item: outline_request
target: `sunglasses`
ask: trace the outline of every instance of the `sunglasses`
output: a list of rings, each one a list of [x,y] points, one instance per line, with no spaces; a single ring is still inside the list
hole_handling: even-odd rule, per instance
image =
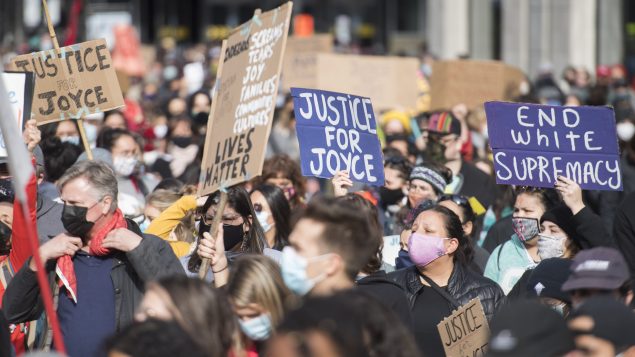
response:
[[[447,201],[451,201],[460,206],[467,206],[469,205],[469,201],[468,197],[462,195],[452,194],[443,194],[438,200],[438,202]]]

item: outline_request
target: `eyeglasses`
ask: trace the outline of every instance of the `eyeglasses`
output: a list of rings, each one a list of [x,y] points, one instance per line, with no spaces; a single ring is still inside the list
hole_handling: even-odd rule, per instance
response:
[[[453,194],[443,194],[438,200],[438,202],[447,201],[451,201],[460,206],[465,206],[469,205],[469,199],[465,196]]]

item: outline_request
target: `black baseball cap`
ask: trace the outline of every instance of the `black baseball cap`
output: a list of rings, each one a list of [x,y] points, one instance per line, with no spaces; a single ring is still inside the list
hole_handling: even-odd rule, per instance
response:
[[[564,283],[568,278],[570,274],[570,268],[573,262],[569,259],[559,258],[549,258],[540,262],[532,272],[527,282],[527,292],[529,297],[543,297],[554,298],[567,303],[571,303],[571,298],[568,292],[562,291],[562,287]]]
[[[565,355],[575,348],[572,332],[568,328],[564,318],[556,311],[535,301],[527,300],[521,300],[503,306],[490,322],[490,340],[486,356],[493,357],[530,357],[539,356],[552,357]]]

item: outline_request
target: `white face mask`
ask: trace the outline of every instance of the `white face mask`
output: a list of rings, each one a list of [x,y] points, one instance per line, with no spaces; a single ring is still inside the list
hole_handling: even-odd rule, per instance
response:
[[[75,145],[79,146],[80,142],[80,137],[78,136],[66,136],[60,138],[61,142],[68,142]]]
[[[87,141],[91,144],[93,144],[96,142],[98,134],[98,128],[97,126],[92,124],[84,123],[84,127],[86,134]]]
[[[166,135],[168,131],[168,127],[169,126],[161,124],[163,125],[157,125],[153,128],[154,134],[158,139],[163,139]]]
[[[550,235],[539,234],[538,237],[539,237],[537,245],[538,247],[538,254],[541,260],[552,258],[559,258],[563,256],[565,251],[564,242],[567,238],[565,237],[548,236]]]
[[[635,133],[635,126],[632,122],[626,121],[624,122],[618,123],[616,127],[617,131],[617,134],[620,140],[627,142],[631,140],[631,139]]]
[[[114,172],[120,176],[125,177],[130,176],[133,172],[138,162],[137,158],[133,157],[114,157],[113,160]]]
[[[268,223],[269,217],[270,217],[270,213],[264,210],[260,212],[256,212],[256,216],[258,221],[263,229],[265,233],[271,230],[275,224],[272,224]]]

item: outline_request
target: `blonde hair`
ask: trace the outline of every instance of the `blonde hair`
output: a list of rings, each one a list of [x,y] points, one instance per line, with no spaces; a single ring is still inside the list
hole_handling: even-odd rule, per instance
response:
[[[146,198],[146,204],[154,207],[161,212],[162,212],[183,196],[179,193],[164,189],[159,189],[149,194]]]
[[[232,269],[227,287],[227,291],[230,299],[234,305],[240,307],[252,304],[257,304],[269,312],[273,326],[278,325],[283,319],[286,308],[290,302],[292,294],[283,282],[279,266],[271,259],[262,255],[255,255],[247,254],[237,260]]]

